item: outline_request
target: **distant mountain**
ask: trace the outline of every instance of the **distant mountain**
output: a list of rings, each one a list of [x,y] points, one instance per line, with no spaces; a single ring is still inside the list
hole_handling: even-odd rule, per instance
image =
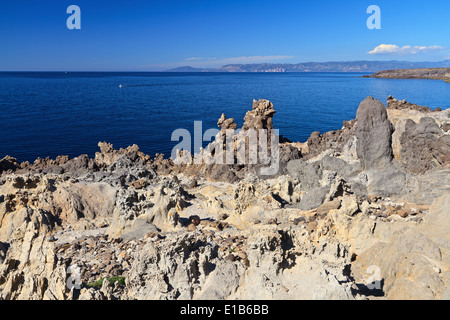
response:
[[[275,64],[271,63],[251,64],[232,64],[213,69],[192,68],[188,66],[167,70],[169,72],[361,72],[372,73],[384,70],[420,68],[435,68],[450,67],[450,60],[447,60],[439,62],[417,62],[395,61],[355,61],[333,62],[312,62],[293,64]]]
[[[168,72],[203,72],[206,70],[201,68],[196,68],[189,66],[181,66],[183,67],[179,67],[165,71]]]

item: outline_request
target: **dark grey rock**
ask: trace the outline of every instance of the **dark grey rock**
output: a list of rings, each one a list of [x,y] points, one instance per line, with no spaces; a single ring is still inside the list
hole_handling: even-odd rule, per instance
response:
[[[443,131],[447,132],[450,131],[450,123],[444,123],[442,126]]]
[[[308,163],[300,158],[296,160],[292,160],[287,163],[287,171],[289,175],[296,179],[300,180],[303,190],[307,191],[313,188],[319,187],[321,178],[323,173],[320,161],[317,161],[312,163]]]
[[[357,140],[356,145],[356,150],[358,157],[365,168],[383,167],[393,159],[392,146],[391,147],[393,127],[388,118],[386,108],[383,103],[371,97],[369,97],[362,101],[357,111],[356,120],[356,136]]]
[[[60,174],[64,173],[64,170],[61,166],[57,165],[51,165],[51,166],[44,168],[42,171],[43,174]]]
[[[406,182],[406,174],[397,168],[393,165],[390,165],[383,169],[374,169],[367,171],[368,179],[368,193],[373,195],[377,195],[387,197],[398,195],[399,196],[403,196],[405,192],[404,193]]]
[[[325,170],[329,170],[337,172],[339,175],[347,179],[347,178],[358,174],[363,169],[360,163],[352,164],[347,163],[347,162],[342,159],[327,155],[323,157],[322,162],[322,169]]]
[[[84,154],[68,161],[61,166],[65,173],[71,173],[72,175],[79,176],[85,174],[89,172],[96,171],[98,170],[98,168],[94,160],[95,159],[90,159],[88,155]]]
[[[417,174],[421,174],[433,168],[443,166],[450,163],[450,136],[444,134],[443,130],[441,130],[435,120],[429,117],[422,117],[419,123],[415,123],[412,119],[408,119],[405,124],[405,129],[400,138],[401,147],[400,152],[401,163],[408,171]]]
[[[367,187],[363,183],[356,181],[349,181],[347,182],[350,186],[350,189],[352,193],[353,193],[357,196],[362,198],[366,198],[367,194]]]
[[[18,163],[16,159],[8,156],[7,156],[2,159],[0,159],[0,174],[5,171],[12,170],[10,171],[14,171],[19,168],[20,168],[20,164]]]
[[[330,190],[330,186],[325,186],[323,187],[319,187],[312,189],[305,194],[301,199],[300,203],[295,205],[295,207],[301,210],[310,210],[318,207],[325,201],[326,197]]]
[[[0,242],[0,264],[2,264],[6,257],[7,248],[8,248],[7,244],[2,242]]]

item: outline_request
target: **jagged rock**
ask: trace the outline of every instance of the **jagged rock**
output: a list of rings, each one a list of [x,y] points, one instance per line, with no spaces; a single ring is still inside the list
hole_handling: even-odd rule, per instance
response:
[[[279,137],[273,136],[273,117],[276,112],[273,108],[273,104],[267,100],[261,99],[253,102],[252,110],[246,113],[242,130],[235,131],[237,126],[233,119],[227,119],[223,113],[217,124],[221,129],[213,141],[205,149],[201,148],[199,153],[192,155],[187,151],[178,152],[174,160],[175,168],[170,169],[180,172],[208,177],[218,181],[235,182],[239,181],[248,173],[269,177],[284,174],[286,165],[289,160],[298,158],[302,155],[299,149],[289,144],[283,144],[278,148],[272,147],[278,144]],[[229,138],[233,141],[233,145],[226,145],[225,132],[229,128],[232,134]],[[262,134],[267,134],[267,148],[263,148],[261,141]],[[270,172],[266,174],[268,168],[270,166]],[[258,130],[265,129],[265,133]],[[229,155],[231,149],[232,155]]]
[[[266,225],[252,229],[248,240],[247,251],[249,266],[245,274],[245,278],[240,281],[246,285],[241,285],[231,297],[238,299],[286,299],[293,297],[304,299],[353,299],[349,279],[341,274],[348,257],[338,256],[335,245],[331,243],[323,246],[319,244],[320,250],[314,249],[308,245],[316,246],[311,243],[307,244],[301,244],[300,236],[295,231],[302,230],[300,226],[290,231],[279,229],[274,225]],[[308,255],[314,251],[313,257]],[[323,263],[319,262],[322,258]]]
[[[383,167],[389,163],[393,157],[391,144],[392,138],[393,127],[388,118],[386,108],[381,102],[371,97],[367,97],[360,105],[357,111],[356,120],[357,120],[355,133],[357,139],[356,150],[358,157],[365,168]]]
[[[196,291],[195,287],[198,282],[203,283],[205,279],[214,269],[213,261],[217,258],[218,252],[218,248],[217,244],[198,239],[191,233],[185,233],[177,237],[170,237],[158,243],[149,242],[139,251],[135,253],[135,262],[132,266],[127,278],[129,295],[137,299],[192,299]]]
[[[255,185],[251,183],[242,182],[238,184],[235,190],[234,197],[236,205],[235,208],[235,213],[239,214],[243,214],[246,209],[253,206],[257,205],[258,195],[257,190]]]
[[[411,120],[407,120],[404,131],[400,138],[401,149],[400,152],[401,161],[405,168],[409,171],[416,174],[421,174],[435,167],[450,167],[450,136],[445,134],[439,127],[434,119],[429,117],[423,117],[418,124]]]
[[[359,210],[359,205],[357,201],[354,197],[346,196],[345,195],[342,199],[341,204],[341,208],[339,211],[340,214],[344,214],[348,216],[354,216]]]
[[[287,163],[287,170],[289,174],[294,178],[300,180],[303,190],[307,191],[313,188],[316,188],[320,186],[320,181],[322,177],[323,172],[321,164],[319,161],[314,162],[310,163],[301,159],[293,160]]]
[[[48,216],[41,211],[23,208],[24,215],[22,219],[16,219],[16,226],[9,236],[8,239],[10,246],[7,252],[4,265],[0,265],[0,276],[3,280],[0,283],[0,299],[10,300],[11,299],[25,300],[34,299],[65,299],[68,295],[68,289],[66,285],[67,274],[65,263],[57,260],[55,254],[53,244],[46,240],[46,235],[54,226]]]
[[[134,181],[129,184],[131,186],[135,188],[136,189],[140,189],[145,188],[148,184],[148,182],[143,179],[139,179],[139,180]]]
[[[73,174],[78,173],[83,174],[87,172],[85,171],[90,171],[97,170],[97,166],[94,160],[89,158],[88,155],[84,154],[86,155],[81,155],[64,163],[61,167],[64,171],[65,172],[70,172]]]
[[[132,161],[142,165],[146,164],[147,162],[151,162],[150,156],[146,155],[140,151],[137,145],[130,146],[124,149],[114,150],[113,145],[105,142],[99,142],[98,147],[99,145],[100,151],[95,154],[95,162],[100,166],[108,166],[116,162],[120,157],[124,157]]]
[[[446,167],[448,111],[426,112],[408,109],[386,108],[369,97],[362,103],[357,120],[345,122],[343,128],[334,132],[312,135],[308,145],[283,141],[280,146],[280,172],[268,177],[260,176],[252,165],[180,165],[158,154],[154,161],[140,152],[137,145],[115,151],[111,144],[101,143],[95,160],[83,155],[72,160],[65,156],[19,164],[12,157],[0,160],[3,170],[0,179],[0,299],[85,299],[89,300],[142,299],[364,299],[368,298],[409,299],[423,298],[438,299],[449,297],[448,252],[448,215],[450,168]],[[273,105],[261,99],[246,116],[246,128],[273,129]],[[87,288],[88,284],[115,275],[124,276],[125,286],[104,281],[99,288]],[[217,124],[222,128],[236,129],[234,122],[223,115]],[[392,142],[395,159],[391,157],[388,144],[391,121],[395,127]],[[79,273],[82,283],[80,290],[72,286]],[[408,169],[409,163],[420,169],[418,175]],[[374,283],[381,287],[373,291],[369,287]]]
[[[154,206],[148,209],[145,216],[148,221],[154,223],[158,226],[163,225],[169,225],[176,226],[178,223],[178,213],[188,205],[183,197],[183,191],[181,187],[177,188],[169,188],[162,186],[156,190],[154,196],[150,199],[154,204]]]
[[[179,221],[179,217],[178,212],[181,212],[187,205],[185,192],[180,185],[175,183],[172,180],[166,179],[161,182],[152,186],[151,190],[129,190],[121,189],[118,194],[114,210],[112,214],[112,222],[107,233],[112,236],[117,237],[123,233],[129,231],[133,224],[135,219],[139,217],[149,222],[154,224],[158,227],[173,227],[177,225]]]
[[[442,126],[442,130],[446,132],[450,131],[450,123],[444,123]]]
[[[247,112],[244,118],[243,130],[256,129],[256,130],[263,129],[268,130],[268,135],[270,135],[273,128],[273,117],[276,112],[273,107],[273,104],[267,100],[261,99],[257,101],[255,99],[253,102],[252,110]]]
[[[300,159],[302,158],[302,154],[301,149],[289,143],[283,143],[279,145],[279,169],[277,173],[277,175],[281,175],[288,174],[289,172],[287,168],[287,164],[291,161],[295,160]],[[257,170],[256,173],[258,172]]]
[[[0,160],[0,175],[5,171],[11,170],[12,171],[16,170],[16,169],[20,168],[20,164],[16,161],[18,160],[9,156],[7,156]]]
[[[393,109],[402,110],[406,109],[411,110],[416,110],[422,112],[431,112],[430,108],[425,106],[425,107],[407,102],[406,100],[398,100],[394,98],[394,97],[390,95],[387,99],[387,104],[388,108]]]
[[[93,288],[86,289],[88,288],[83,288],[78,299],[79,300],[106,300],[106,298],[101,291],[100,291]]]
[[[355,134],[355,126],[356,120],[352,120],[348,121],[343,121],[343,127],[338,130],[329,131],[322,134],[316,131],[311,134],[307,141],[307,151],[303,155],[304,158],[307,159],[315,158],[323,152],[331,150],[338,153],[343,153],[345,149],[351,146],[353,138]]]
[[[233,118],[227,119],[225,115],[226,114],[222,114],[221,118],[219,119],[217,125],[221,128],[221,132],[223,135],[226,131],[227,130],[234,130],[237,128],[237,124],[235,123]]]

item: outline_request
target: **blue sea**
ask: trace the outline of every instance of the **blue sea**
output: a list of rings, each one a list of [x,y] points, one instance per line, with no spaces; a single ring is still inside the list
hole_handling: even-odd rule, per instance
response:
[[[253,99],[269,99],[277,111],[273,122],[282,135],[294,141],[305,142],[313,130],[323,132],[342,128],[342,121],[353,119],[360,102],[370,95],[385,103],[388,95],[433,108],[450,108],[450,83],[432,80],[398,80],[362,78],[363,73],[185,73],[41,72],[0,72],[0,159],[9,154],[21,161],[33,161],[38,157],[66,155],[73,157],[84,154],[94,157],[99,141],[106,141],[118,148],[136,144],[147,154],[163,153],[168,157],[178,141],[171,141],[172,131],[181,128],[194,132],[194,121],[203,121],[203,131],[217,127],[217,121],[224,112],[228,118],[234,118],[239,128],[243,123],[243,118],[246,112],[251,109]]]

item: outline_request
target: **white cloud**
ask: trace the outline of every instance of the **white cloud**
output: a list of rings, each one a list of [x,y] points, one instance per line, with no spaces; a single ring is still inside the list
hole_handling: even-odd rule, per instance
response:
[[[290,59],[295,57],[293,56],[276,55],[274,56],[248,56],[234,57],[224,58],[220,60],[220,63],[227,64],[243,64],[262,63],[267,62],[280,61]]]
[[[191,58],[187,58],[186,61],[197,61],[210,60],[214,60],[217,58],[213,57],[211,58],[197,57],[189,57]]]
[[[441,50],[445,49],[444,47],[435,45],[433,46],[408,46],[399,47],[398,45],[386,44],[381,44],[373,49],[373,50],[368,52],[368,54],[381,55],[411,55]]]

